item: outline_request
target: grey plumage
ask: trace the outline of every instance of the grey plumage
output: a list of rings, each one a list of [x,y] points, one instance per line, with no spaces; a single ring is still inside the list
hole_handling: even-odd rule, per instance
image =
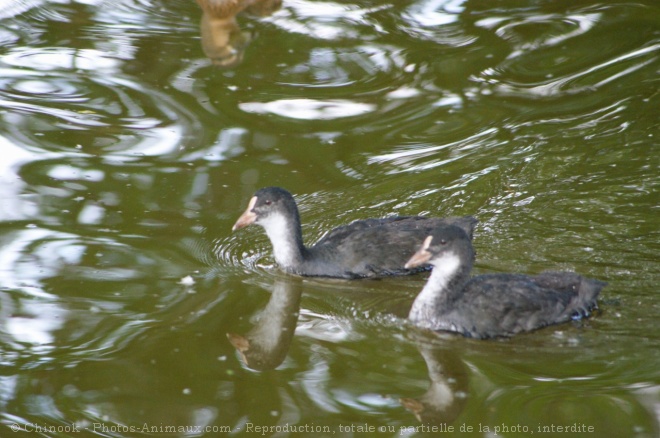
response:
[[[371,278],[396,275],[405,275],[427,269],[428,265],[408,269],[403,266],[419,246],[422,240],[434,229],[441,225],[454,224],[471,236],[478,220],[470,216],[454,218],[399,217],[360,220],[332,230],[311,247],[304,247],[299,214],[295,201],[290,193],[278,187],[268,187],[257,191],[245,212],[234,226],[234,230],[255,223],[260,225],[265,229],[273,246],[273,253],[278,264],[284,271],[303,276],[318,276],[344,278]]]
[[[470,277],[474,252],[468,236],[457,226],[438,227],[411,260],[431,263],[434,267],[427,283],[413,304],[409,317],[415,324],[432,330],[457,332],[469,337],[486,338],[511,335],[589,315],[590,311],[597,306],[597,296],[607,283],[584,277],[572,272],[545,272],[535,276],[516,274],[492,274]]]

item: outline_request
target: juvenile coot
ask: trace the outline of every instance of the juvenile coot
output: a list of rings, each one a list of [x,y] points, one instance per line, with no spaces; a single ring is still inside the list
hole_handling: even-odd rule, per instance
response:
[[[597,305],[596,298],[606,283],[584,277],[572,272],[545,272],[535,276],[516,274],[492,274],[470,277],[474,256],[474,251],[467,234],[460,228],[453,226],[441,226],[434,230],[424,241],[421,247],[406,264],[407,269],[429,263],[433,266],[431,274],[425,286],[415,300],[409,314],[409,319],[416,325],[433,330],[457,332],[469,337],[484,338],[513,335],[520,332],[533,330],[547,325],[565,322],[573,318],[585,316]]]
[[[471,236],[477,220],[469,216],[456,218],[395,217],[389,218],[360,220],[332,230],[314,245],[308,248],[303,245],[302,232],[298,209],[292,195],[284,189],[276,187],[269,187],[258,190],[250,200],[247,208],[231,229],[236,230],[254,223],[264,228],[273,246],[273,252],[276,262],[284,270],[295,275],[347,278],[377,277],[408,274],[428,268],[428,265],[421,265],[413,269],[404,268],[404,264],[416,250],[424,239],[434,229],[442,225],[453,224],[461,228],[467,236]]]

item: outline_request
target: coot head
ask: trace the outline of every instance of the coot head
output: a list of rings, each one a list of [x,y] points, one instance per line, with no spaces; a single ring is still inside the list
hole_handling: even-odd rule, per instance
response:
[[[408,261],[405,265],[406,269],[414,268],[425,264],[429,264],[435,267],[441,266],[446,267],[450,267],[473,262],[475,255],[469,237],[464,230],[457,226],[451,225],[436,228],[424,241],[421,247]]]
[[[266,187],[257,191],[251,199],[246,210],[239,218],[232,228],[233,231],[243,228],[254,223],[263,226],[265,229],[269,223],[276,222],[290,222],[293,224],[299,224],[299,214],[293,196],[287,191],[278,187]]]

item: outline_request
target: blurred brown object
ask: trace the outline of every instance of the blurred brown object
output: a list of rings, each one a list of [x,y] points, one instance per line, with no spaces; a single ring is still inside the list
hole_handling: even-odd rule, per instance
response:
[[[196,0],[203,12],[200,26],[201,30],[202,46],[206,56],[210,58],[214,65],[225,68],[236,67],[242,60],[244,51],[250,41],[250,33],[241,31],[236,19],[236,15],[244,11],[250,14],[260,16],[266,16],[270,15],[281,7],[282,0]]]

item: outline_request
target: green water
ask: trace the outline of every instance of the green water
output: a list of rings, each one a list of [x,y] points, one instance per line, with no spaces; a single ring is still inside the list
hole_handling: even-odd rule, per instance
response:
[[[632,2],[451,1],[359,2],[286,1],[271,17],[239,16],[240,29],[252,38],[235,67],[219,69],[205,56],[200,39],[200,8],[192,1],[119,2],[9,1],[0,12],[0,437],[266,436],[359,437],[429,436],[660,437],[659,223],[660,5],[651,0]],[[395,215],[472,215],[481,220],[474,237],[477,273],[570,270],[608,282],[595,317],[502,340],[479,341],[418,331],[405,323],[405,315],[426,276],[352,282],[288,277],[276,270],[265,233],[256,227],[230,232],[254,190],[271,184],[288,188],[299,202],[306,242],[312,243],[333,227],[361,218]]]

